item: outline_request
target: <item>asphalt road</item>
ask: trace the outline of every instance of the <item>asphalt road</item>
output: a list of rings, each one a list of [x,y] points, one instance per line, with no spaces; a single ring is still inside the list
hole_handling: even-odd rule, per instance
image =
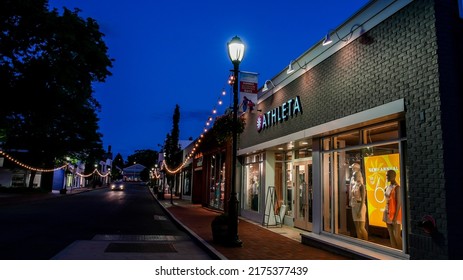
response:
[[[112,191],[106,188],[34,202],[24,203],[17,205],[5,205],[0,208],[0,259],[7,260],[46,260],[52,258],[68,246],[77,240],[91,240],[96,236],[120,235],[133,236],[151,235],[178,236],[189,238],[186,234],[164,215],[163,211],[155,201],[146,186],[134,184],[127,186],[125,191]]]

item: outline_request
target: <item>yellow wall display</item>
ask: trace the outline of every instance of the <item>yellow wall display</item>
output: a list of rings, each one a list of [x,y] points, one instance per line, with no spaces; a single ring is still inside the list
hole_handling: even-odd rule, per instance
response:
[[[373,156],[364,158],[364,163],[366,180],[365,181],[367,192],[368,213],[369,225],[384,227],[387,225],[382,220],[384,210],[386,203],[384,192],[388,182],[386,180],[386,172],[393,169],[396,173],[396,180],[400,186],[400,161],[399,154],[388,154],[390,155]]]

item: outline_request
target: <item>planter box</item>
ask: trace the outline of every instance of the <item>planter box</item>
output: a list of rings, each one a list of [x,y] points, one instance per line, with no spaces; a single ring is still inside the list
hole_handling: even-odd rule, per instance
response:
[[[227,242],[228,238],[228,224],[229,224],[228,220],[228,216],[224,215],[220,215],[220,216],[215,217],[211,224],[212,233],[213,237],[213,241],[217,243],[221,243],[223,244]]]
[[[213,241],[217,243],[225,243],[228,239],[228,225],[212,225],[211,227],[212,229]]]

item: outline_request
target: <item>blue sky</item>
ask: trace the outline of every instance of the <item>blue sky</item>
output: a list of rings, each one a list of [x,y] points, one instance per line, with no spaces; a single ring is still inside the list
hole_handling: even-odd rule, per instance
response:
[[[282,71],[291,61],[322,40],[328,31],[340,25],[370,1],[366,0],[324,0],[269,1],[173,0],[165,1],[131,0],[49,0],[49,7],[62,11],[62,7],[79,8],[81,17],[92,17],[98,22],[109,50],[109,56],[115,59],[111,75],[105,83],[95,84],[95,96],[102,106],[99,123],[105,149],[110,145],[114,154],[121,153],[124,159],[138,149],[148,149],[159,150],[166,136],[172,130],[172,116],[177,103],[180,108],[180,139],[197,138],[205,128],[205,123],[214,107],[221,113],[231,102],[231,88],[226,84],[232,66],[227,53],[227,42],[237,34],[246,44],[245,56],[239,70],[259,73],[259,87]],[[217,102],[224,88],[227,92],[223,106],[218,106]]]

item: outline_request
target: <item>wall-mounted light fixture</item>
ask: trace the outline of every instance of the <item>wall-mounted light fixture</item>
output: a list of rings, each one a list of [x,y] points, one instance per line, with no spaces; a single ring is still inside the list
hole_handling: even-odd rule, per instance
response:
[[[331,38],[330,33],[329,31],[326,35],[324,40],[322,44],[324,46],[328,45],[332,43],[332,39]]]
[[[273,89],[275,86],[271,80],[266,80],[264,83],[264,85],[262,91],[263,92],[265,92],[269,90],[268,86],[267,85],[269,82],[272,86]]]
[[[338,37],[339,41],[348,42],[352,37],[354,32],[358,29],[360,29],[360,34],[361,36],[364,32],[363,26],[359,24],[354,24],[351,28],[349,33],[343,37],[340,37],[336,30],[330,30],[326,35],[324,40],[322,44],[324,46],[331,44],[333,42],[331,38],[330,34],[333,33]]]
[[[306,69],[307,65],[307,63],[304,63],[304,65],[302,65],[297,61],[291,60],[293,61],[290,61],[287,72],[287,74],[290,74],[294,72],[296,70],[293,68],[293,64],[295,63],[299,66],[299,70],[301,68]]]

